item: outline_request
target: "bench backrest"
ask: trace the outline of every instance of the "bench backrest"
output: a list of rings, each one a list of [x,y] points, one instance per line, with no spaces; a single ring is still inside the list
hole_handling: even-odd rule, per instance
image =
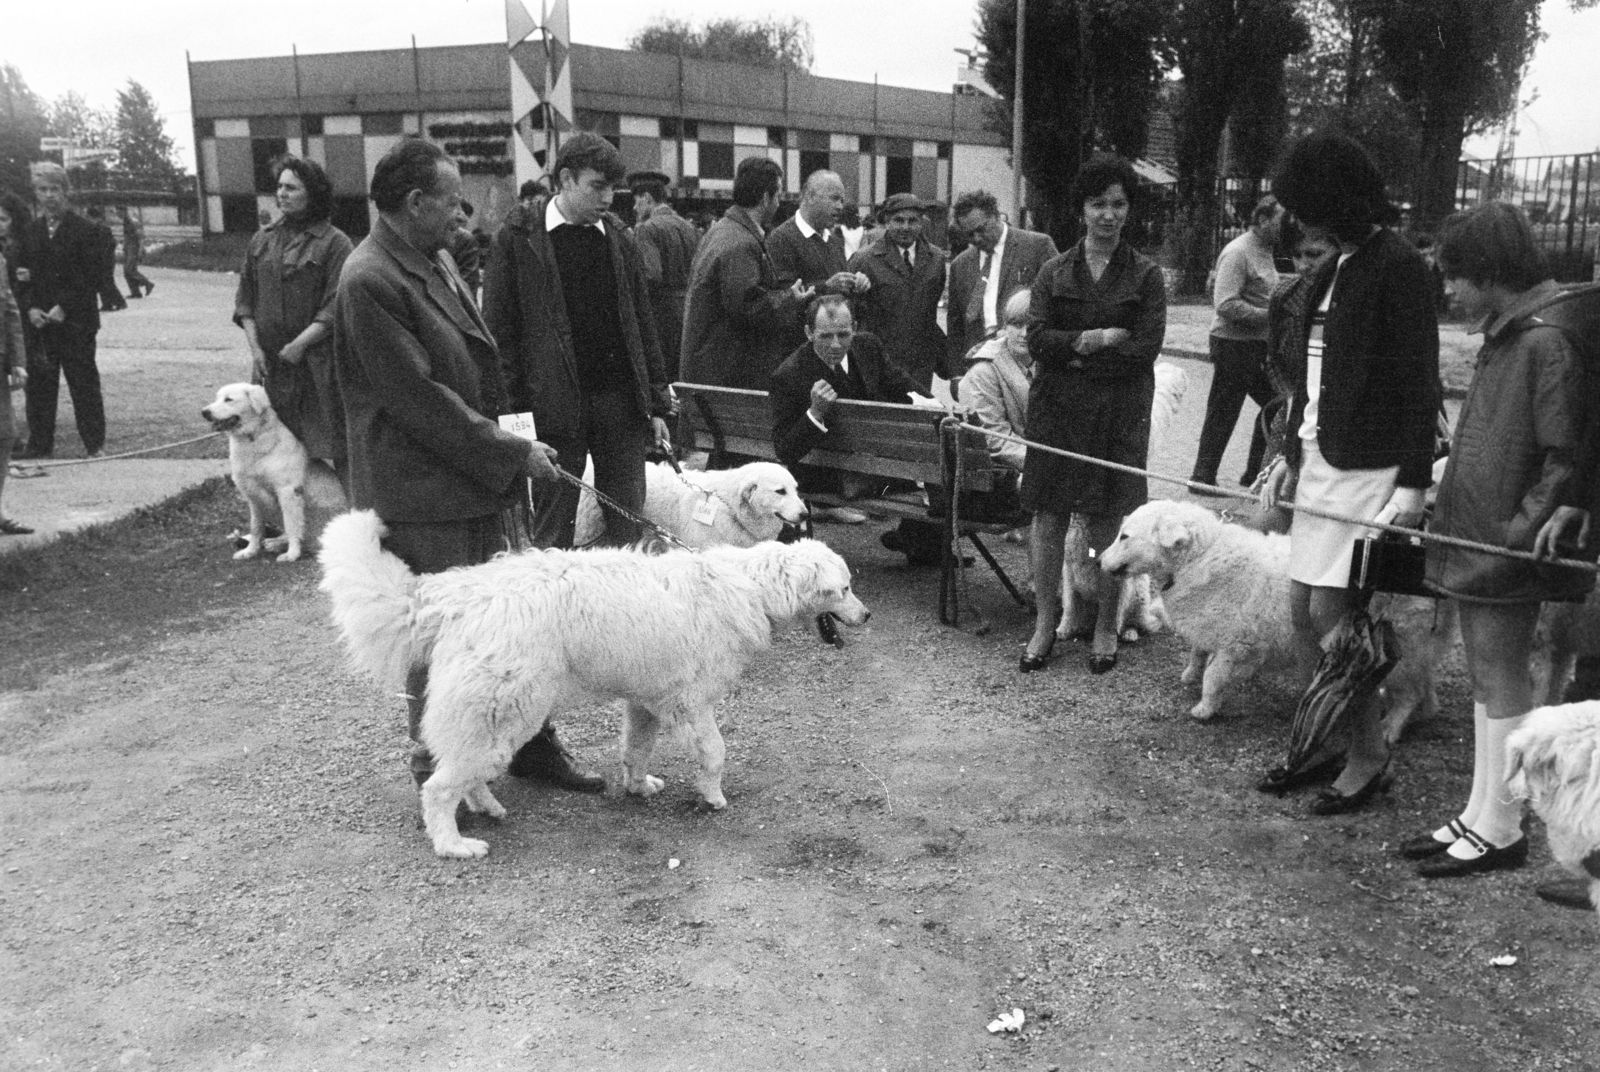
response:
[[[839,400],[829,416],[829,433],[822,446],[807,455],[804,463],[830,469],[942,485],[946,482],[939,427],[944,411],[901,404]],[[679,440],[698,449],[717,450],[776,460],[772,442],[773,424],[766,392],[683,383],[673,384],[681,402]],[[989,490],[993,484],[992,463],[984,438],[976,432],[959,436],[964,490]]]

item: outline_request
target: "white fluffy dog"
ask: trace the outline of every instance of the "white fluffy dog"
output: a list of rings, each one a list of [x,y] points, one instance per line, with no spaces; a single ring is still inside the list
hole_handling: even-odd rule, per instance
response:
[[[1087,530],[1081,517],[1074,515],[1067,531],[1062,579],[1063,609],[1057,632],[1058,639],[1092,636],[1098,609],[1100,571],[1089,546]],[[1141,633],[1153,633],[1168,625],[1160,594],[1152,592],[1148,577],[1132,574],[1123,583],[1118,618],[1118,631],[1124,641],[1135,641]],[[1159,361],[1154,367],[1155,387],[1152,402],[1148,457],[1154,457],[1187,390],[1188,374],[1182,367]]]
[[[329,516],[348,507],[337,476],[323,463],[310,459],[301,441],[276,417],[263,387],[244,382],[221,386],[214,400],[200,410],[203,417],[229,438],[230,477],[249,508],[249,530],[246,546],[232,557],[242,560],[255,558],[265,550],[276,550],[276,541],[264,541],[264,529],[269,522],[282,528],[284,551],[275,561],[292,562],[301,559],[308,532],[308,509]]]
[[[777,538],[784,525],[801,525],[809,513],[799,494],[794,476],[782,465],[770,462],[754,462],[730,470],[686,471],[681,476],[664,463],[647,464],[644,517],[694,548],[728,545],[742,548]],[[580,548],[596,542],[604,533],[604,517],[592,493],[585,490],[580,497],[574,542]]]
[[[439,856],[468,858],[486,854],[487,843],[460,836],[455,817],[458,802],[499,818],[506,813],[485,784],[505,771],[514,752],[556,711],[619,698],[628,702],[621,741],[623,787],[630,793],[650,797],[664,784],[646,771],[659,729],[682,730],[692,742],[700,763],[695,785],[711,808],[725,807],[721,783],[725,751],[712,711],[757,653],[770,645],[773,623],[830,613],[855,626],[865,622],[870,613],[852,592],[848,567],[837,554],[818,541],[648,555],[623,550],[537,551],[500,556],[485,564],[418,577],[379,544],[385,528],[373,512],[343,514],[327,527],[320,557],[335,619],[354,662],[389,690],[403,690],[409,668],[426,664],[430,677],[420,736],[437,764],[421,791],[424,823]]]
[[[1600,909],[1600,700],[1566,705],[1541,707],[1531,711],[1507,740],[1509,789],[1516,797],[1527,799],[1546,825],[1552,855],[1565,869],[1588,881],[1590,902]]]

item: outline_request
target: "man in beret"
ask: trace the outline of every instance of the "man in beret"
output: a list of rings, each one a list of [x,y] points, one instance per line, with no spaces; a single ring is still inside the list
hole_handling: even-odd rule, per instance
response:
[[[848,264],[848,271],[864,273],[871,286],[854,297],[859,330],[869,332],[884,341],[887,356],[912,376],[923,394],[930,394],[933,376],[949,377],[945,335],[937,323],[938,307],[945,285],[947,259],[945,251],[930,244],[924,236],[925,204],[912,193],[897,193],[885,200],[877,215],[885,230],[880,238],[856,252]]]
[[[634,235],[642,259],[668,380],[678,379],[684,312],[690,269],[700,238],[698,230],[675,212],[667,197],[668,175],[653,171],[639,171],[627,175],[627,183],[634,196],[635,227]]]

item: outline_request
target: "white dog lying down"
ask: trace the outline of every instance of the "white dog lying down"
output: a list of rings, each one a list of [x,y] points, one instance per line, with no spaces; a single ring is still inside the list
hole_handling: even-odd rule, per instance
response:
[[[275,550],[277,541],[262,540],[268,522],[280,526],[285,550],[275,561],[292,562],[301,558],[308,535],[314,537],[318,525],[308,525],[308,513],[319,521],[348,509],[344,493],[335,473],[322,462],[311,460],[300,440],[276,417],[263,387],[244,382],[221,386],[214,400],[200,411],[216,430],[228,434],[231,479],[249,508],[249,532],[246,546],[232,557],[241,560],[255,558],[265,550]]]
[[[1057,633],[1058,639],[1092,636],[1098,611],[1098,586],[1101,573],[1089,547],[1087,530],[1081,518],[1075,514],[1067,531],[1062,580],[1063,612]],[[1122,587],[1118,619],[1120,638],[1126,642],[1136,641],[1139,635],[1156,632],[1167,625],[1160,594],[1152,592],[1148,578],[1142,575],[1127,577]],[[1187,390],[1189,377],[1184,369],[1166,362],[1159,362],[1154,366],[1155,388],[1152,401],[1148,456],[1153,459]]]
[[[646,465],[646,499],[643,516],[693,548],[727,545],[741,548],[777,538],[785,524],[799,525],[809,514],[799,495],[795,478],[784,466],[770,462],[754,462],[729,470],[684,472],[682,478],[665,463]],[[579,548],[596,542],[604,533],[604,519],[595,497],[585,489],[580,498],[574,542]]]
[[[1217,715],[1223,693],[1235,681],[1243,681],[1264,666],[1293,666],[1294,652],[1289,607],[1289,537],[1267,534],[1224,522],[1205,508],[1190,502],[1154,499],[1127,516],[1115,543],[1101,556],[1102,567],[1115,573],[1146,573],[1162,596],[1173,630],[1192,647],[1182,679],[1186,685],[1201,681],[1202,695],[1189,714],[1202,721]],[[1434,613],[1434,600],[1382,595],[1371,608],[1394,621],[1405,657],[1386,679],[1392,706],[1402,721],[1417,707],[1431,705],[1433,673],[1452,635],[1453,617],[1441,618]],[[1398,738],[1398,728],[1390,727],[1391,738]]]
[[[481,565],[418,577],[379,544],[385,528],[374,512],[345,513],[327,526],[320,558],[335,617],[353,661],[388,690],[403,690],[408,668],[425,663],[431,673],[420,737],[435,759],[435,772],[420,789],[425,825],[439,856],[484,856],[488,844],[460,836],[455,817],[457,804],[498,817],[506,814],[485,783],[504,772],[514,752],[555,713],[579,705],[621,699],[628,703],[621,741],[623,786],[631,794],[653,796],[664,784],[646,771],[659,729],[681,729],[693,743],[699,762],[696,788],[713,809],[726,806],[721,786],[725,750],[712,710],[758,652],[770,646],[773,623],[831,612],[850,625],[864,624],[870,613],[852,592],[848,567],[838,555],[816,540],[649,555],[622,550],[537,551],[501,556]]]
[[[1519,728],[1508,737],[1508,787],[1515,797],[1527,799],[1546,825],[1553,858],[1564,868],[1589,882],[1589,902],[1600,909],[1600,700],[1566,705],[1540,707],[1529,713]]]

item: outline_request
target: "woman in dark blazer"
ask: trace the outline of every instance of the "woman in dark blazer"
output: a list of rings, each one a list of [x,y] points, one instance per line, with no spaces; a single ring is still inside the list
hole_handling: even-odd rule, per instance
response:
[[[1033,285],[1027,342],[1036,367],[1027,407],[1027,438],[1054,447],[1142,468],[1146,461],[1154,385],[1153,368],[1165,335],[1166,290],[1160,267],[1121,241],[1137,179],[1129,162],[1104,153],[1090,159],[1074,180],[1073,203],[1080,206],[1087,232],[1081,242],[1043,264]],[[1097,553],[1113,542],[1125,515],[1147,500],[1146,479],[1029,448],[1020,489],[1023,509],[1033,512],[1032,541],[1037,615],[1035,631],[1018,665],[1023,673],[1041,669],[1049,659],[1059,615],[1064,536],[1072,513],[1085,514],[1090,545]],[[1106,673],[1117,664],[1119,578],[1103,577],[1089,667],[1093,673]]]
[[[1428,269],[1420,254],[1388,226],[1398,215],[1387,200],[1382,177],[1361,145],[1342,135],[1318,133],[1294,144],[1275,178],[1272,192],[1303,224],[1330,232],[1339,242],[1339,253],[1312,276],[1302,318],[1290,328],[1307,343],[1294,349],[1296,367],[1287,370],[1293,387],[1284,455],[1273,461],[1262,498],[1269,508],[1292,498],[1293,503],[1347,516],[1409,526],[1419,524],[1431,475],[1439,397],[1437,321]],[[1357,593],[1348,587],[1353,545],[1369,528],[1296,513],[1291,524],[1291,615],[1299,644],[1302,675],[1308,682],[1321,653],[1320,642],[1355,605]],[[1310,807],[1316,815],[1356,810],[1389,785],[1388,754],[1375,702],[1351,713],[1353,729],[1344,770]],[[1289,788],[1296,772],[1280,772],[1262,787]]]

